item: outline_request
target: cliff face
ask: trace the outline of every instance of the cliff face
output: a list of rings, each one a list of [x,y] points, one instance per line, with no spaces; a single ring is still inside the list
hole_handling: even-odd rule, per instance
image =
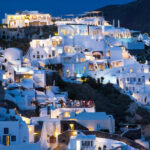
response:
[[[137,30],[144,32],[150,33],[150,0],[138,0],[136,1],[128,4],[122,5],[113,5],[105,7],[96,10],[103,11],[105,19],[111,22],[112,24],[113,19],[115,19],[117,24],[117,20],[119,19],[121,23],[121,26],[132,29]]]

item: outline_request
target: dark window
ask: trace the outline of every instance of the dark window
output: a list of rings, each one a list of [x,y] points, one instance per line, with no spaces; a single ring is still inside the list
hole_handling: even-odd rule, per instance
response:
[[[101,150],[101,147],[98,147],[98,150]]]
[[[4,62],[7,62],[7,59],[5,59]]]
[[[11,141],[16,141],[16,136],[11,136]]]
[[[51,55],[49,55],[49,58],[51,58]]]
[[[91,146],[93,146],[93,141],[91,141]]]
[[[87,141],[87,146],[90,146],[90,141]]]
[[[6,36],[3,35],[2,38],[5,39],[6,39]]]
[[[40,55],[37,55],[37,58],[40,58]]]
[[[84,146],[87,146],[87,142],[86,140]]]
[[[141,78],[138,78],[138,82],[141,82]]]
[[[9,129],[8,128],[4,128],[4,134],[8,134],[9,133]]]
[[[33,55],[33,58],[35,58],[35,55]]]
[[[107,150],[105,149],[107,148],[105,144],[103,147],[103,150]]]
[[[52,56],[55,56],[55,51],[52,51]]]
[[[84,141],[82,141],[82,146],[84,146]]]
[[[82,146],[86,146],[86,141],[82,141]]]
[[[39,54],[39,51],[37,51],[37,54]]]
[[[145,82],[145,76],[142,76],[142,82]]]
[[[43,58],[43,55],[41,55],[41,58]]]
[[[4,135],[3,138],[3,142],[2,142],[5,146],[6,144],[6,137],[8,136]]]

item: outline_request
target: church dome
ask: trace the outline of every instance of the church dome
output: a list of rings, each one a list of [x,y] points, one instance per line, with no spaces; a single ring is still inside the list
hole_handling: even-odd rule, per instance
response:
[[[13,64],[15,64],[13,63],[17,61],[20,62],[22,61],[23,53],[22,55],[22,50],[21,50],[17,48],[7,48],[4,52],[4,58],[9,62]]]

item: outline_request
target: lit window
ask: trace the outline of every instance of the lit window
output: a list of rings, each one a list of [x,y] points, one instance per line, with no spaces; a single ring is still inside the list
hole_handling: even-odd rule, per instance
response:
[[[68,69],[66,72],[67,76],[69,76],[70,72]]]
[[[130,69],[130,73],[134,72],[133,71],[133,69]]]
[[[70,113],[69,112],[65,112],[64,115],[65,119],[66,118],[70,117]]]
[[[80,62],[85,62],[85,60],[86,59],[82,58],[81,57]]]
[[[70,124],[71,131],[72,130],[74,130],[74,124]]]

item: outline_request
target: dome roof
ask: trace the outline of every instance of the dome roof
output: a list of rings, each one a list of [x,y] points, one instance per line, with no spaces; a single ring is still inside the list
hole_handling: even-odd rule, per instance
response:
[[[8,60],[7,61],[11,62],[15,61],[19,61],[20,60],[21,62],[22,58],[22,50],[21,50],[17,48],[7,48],[4,52],[4,58]]]

